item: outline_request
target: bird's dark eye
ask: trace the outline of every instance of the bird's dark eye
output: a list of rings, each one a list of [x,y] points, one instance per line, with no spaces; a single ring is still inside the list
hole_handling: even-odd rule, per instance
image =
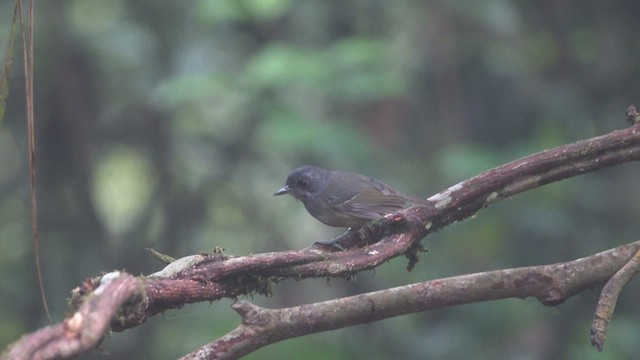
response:
[[[308,180],[304,179],[300,179],[298,183],[299,187],[304,188],[306,188],[309,184]]]

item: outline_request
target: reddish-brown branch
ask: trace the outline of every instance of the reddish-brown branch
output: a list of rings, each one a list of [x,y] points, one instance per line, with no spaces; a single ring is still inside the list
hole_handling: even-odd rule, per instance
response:
[[[140,280],[144,295],[137,301],[132,301],[110,325],[117,331],[136,326],[161,311],[200,301],[209,301],[251,293],[269,293],[269,279],[348,276],[363,270],[370,269],[398,255],[407,254],[410,260],[409,269],[415,264],[421,239],[445,226],[472,216],[479,210],[497,201],[544,184],[631,161],[640,160],[640,129],[639,125],[602,136],[547,150],[495,168],[451,187],[429,198],[431,206],[417,207],[390,215],[342,238],[340,244],[348,250],[327,252],[315,247],[299,250],[238,257],[216,254],[183,258],[169,265],[163,272]],[[89,294],[95,289],[94,281],[87,281],[77,294]],[[592,286],[601,282],[604,277],[610,276],[609,271],[599,274],[593,273]],[[522,278],[521,285],[527,287],[530,281],[538,285],[540,277]],[[526,291],[512,296],[531,296]],[[563,294],[556,299],[564,299]]]
[[[2,354],[2,359],[48,359],[71,358],[95,348],[108,329],[111,321],[118,310],[126,302],[140,296],[142,291],[141,282],[130,275],[122,273],[111,273],[105,277],[97,289],[87,298],[76,312],[71,315],[63,322],[46,327],[24,337],[10,347],[9,352]]]
[[[373,268],[394,257],[414,251],[423,237],[447,225],[470,217],[482,208],[507,197],[551,182],[622,163],[640,159],[640,126],[634,126],[626,129],[615,131],[609,134],[543,151],[492,169],[451,187],[429,198],[433,206],[412,208],[386,217],[367,226],[361,232],[351,233],[343,238],[341,243],[348,250],[336,252],[326,252],[314,247],[301,250],[259,254],[241,257],[234,257],[217,254],[202,256],[188,263],[181,269],[176,266],[171,272],[163,274],[163,278],[146,278],[145,285],[149,290],[147,296],[140,306],[129,312],[125,320],[112,326],[118,331],[132,326],[136,326],[147,318],[167,309],[180,307],[187,303],[215,300],[253,292],[265,293],[269,291],[265,278],[295,278],[348,276],[364,270]]]

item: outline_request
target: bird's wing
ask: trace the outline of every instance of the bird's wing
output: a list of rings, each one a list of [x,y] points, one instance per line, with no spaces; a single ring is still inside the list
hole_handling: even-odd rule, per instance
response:
[[[336,199],[332,203],[331,208],[334,212],[362,219],[371,220],[379,218],[385,215],[405,208],[407,201],[403,196],[392,189],[393,193],[385,193],[374,187],[368,187],[358,193],[354,194],[349,198]]]

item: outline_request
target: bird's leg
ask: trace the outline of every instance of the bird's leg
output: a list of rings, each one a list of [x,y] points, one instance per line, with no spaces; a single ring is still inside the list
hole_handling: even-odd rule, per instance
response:
[[[340,235],[335,238],[326,240],[320,240],[315,242],[314,245],[318,245],[322,247],[326,247],[338,250],[339,251],[344,251],[345,249],[340,242],[340,241],[346,237],[351,236],[356,233],[360,231],[357,229],[349,228],[346,232]]]

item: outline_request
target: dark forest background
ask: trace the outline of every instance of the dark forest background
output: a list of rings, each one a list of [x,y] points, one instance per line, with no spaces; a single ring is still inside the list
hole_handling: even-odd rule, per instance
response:
[[[302,248],[342,232],[315,221],[294,198],[273,198],[290,170],[305,163],[362,173],[378,178],[408,194],[427,197],[481,171],[534,152],[625,127],[625,108],[640,99],[640,1],[380,1],[206,0],[186,1],[61,0],[35,2],[35,81],[40,242],[45,288],[55,321],[64,317],[68,292],[86,278],[111,269],[125,269],[134,274],[150,274],[163,266],[145,252],[145,246],[178,257],[222,247],[234,255]],[[261,306],[280,307],[313,302],[436,278],[495,269],[568,261],[638,239],[640,194],[635,188],[640,171],[635,163],[532,190],[481,212],[476,218],[454,225],[423,241],[430,251],[410,274],[400,258],[351,280],[288,281],[277,285],[273,297],[251,299]],[[362,326],[285,341],[258,351],[248,359],[536,359],[640,359],[640,289],[633,283],[622,295],[602,355],[591,348],[588,335],[599,288],[556,307],[544,307],[534,299],[497,301],[411,315]],[[45,324],[32,258],[21,49],[17,52],[6,115],[0,126],[0,347]],[[138,328],[109,336],[101,346],[109,355],[94,354],[85,358],[174,359],[233,329],[239,320],[227,301],[193,305],[158,316]],[[13,1],[1,1],[0,6],[0,50],[7,45]]]

